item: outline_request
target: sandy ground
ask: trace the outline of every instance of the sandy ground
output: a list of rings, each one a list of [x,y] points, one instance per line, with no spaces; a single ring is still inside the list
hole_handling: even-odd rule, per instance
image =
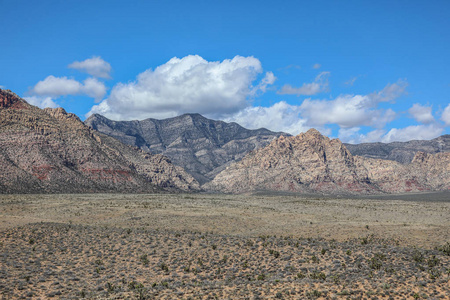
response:
[[[373,234],[386,238],[397,239],[401,244],[418,246],[431,249],[450,240],[450,198],[446,201],[430,201],[429,197],[423,201],[357,199],[305,198],[292,196],[228,195],[156,194],[148,195],[112,194],[89,195],[0,195],[0,229],[4,229],[35,222],[60,222],[70,224],[97,225],[127,228],[135,228],[177,230],[187,229],[204,232],[245,236],[278,235],[304,237],[318,237],[342,241],[351,238],[356,238],[369,234]]]
[[[96,194],[92,195],[0,195],[0,296],[6,299],[26,298],[33,299],[59,298],[64,299],[90,298],[133,299],[263,299],[270,298],[293,299],[423,299],[450,299],[450,261],[445,246],[450,240],[450,202],[445,195],[435,200],[429,195],[393,200],[385,199],[336,199],[316,196],[269,195],[154,194],[150,195]]]

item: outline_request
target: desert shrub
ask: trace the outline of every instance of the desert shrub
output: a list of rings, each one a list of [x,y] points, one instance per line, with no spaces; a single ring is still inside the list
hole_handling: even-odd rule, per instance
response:
[[[427,264],[429,268],[432,268],[440,264],[440,260],[434,255],[433,255],[427,260]]]
[[[438,247],[437,246],[437,250],[443,252],[445,255],[450,256],[450,242],[447,242],[447,243]]]
[[[324,280],[322,281],[326,280],[326,275],[322,272],[315,271],[311,273],[310,276],[311,279],[320,280]]]
[[[368,264],[371,269],[377,270],[381,269],[382,265],[382,261],[378,258],[377,257],[373,257],[369,260]]]
[[[147,254],[143,254],[140,258],[140,259],[143,264],[144,265],[148,265],[149,263],[148,257]]]
[[[169,268],[167,264],[163,263],[161,265],[161,269],[166,272],[170,271],[169,270]]]
[[[422,253],[418,250],[416,248],[413,252],[413,253],[412,257],[414,261],[418,263],[422,263],[424,261],[424,257]]]

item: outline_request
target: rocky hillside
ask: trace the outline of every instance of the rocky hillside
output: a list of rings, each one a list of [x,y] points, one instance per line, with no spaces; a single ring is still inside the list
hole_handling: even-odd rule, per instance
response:
[[[213,181],[204,185],[205,189],[234,193],[261,190],[302,192],[320,192],[333,194],[346,193],[362,194],[387,192],[392,193],[432,190],[445,190],[450,188],[450,153],[429,154],[421,152],[417,153],[411,164],[405,165],[392,161],[366,158],[352,155],[346,147],[337,139],[332,140],[321,135],[317,130],[312,129],[295,137],[281,137],[271,142],[268,146],[251,152],[240,161],[231,165],[215,177]]]
[[[181,166],[201,183],[210,181],[214,176],[225,168],[230,163],[240,159],[248,152],[266,145],[275,138],[285,133],[275,133],[266,129],[248,130],[235,123],[228,123],[221,121],[210,120],[198,114],[188,114],[163,120],[147,119],[140,121],[113,121],[95,113],[86,120],[85,124],[96,130],[113,137],[126,144],[135,146],[152,153],[160,153],[170,158],[174,164]]]
[[[350,152],[354,155],[362,156],[370,158],[383,159],[396,161],[405,164],[410,164],[418,151],[433,154],[443,152],[450,152],[450,135],[444,135],[431,140],[414,140],[406,142],[378,143],[347,144],[344,144]]]
[[[66,112],[61,108],[43,110],[29,104],[10,91],[0,89],[0,193],[36,193],[40,192],[57,193],[88,192],[152,192],[164,189],[190,191],[199,189],[199,183],[181,168],[173,165],[166,157],[159,155],[151,155],[139,149],[125,145],[111,137],[95,131],[83,124],[77,116]]]

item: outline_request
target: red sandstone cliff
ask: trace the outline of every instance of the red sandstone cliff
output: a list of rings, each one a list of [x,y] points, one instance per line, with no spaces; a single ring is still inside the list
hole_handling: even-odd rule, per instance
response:
[[[152,155],[135,148],[123,144],[113,138],[95,131],[83,124],[77,116],[66,112],[61,108],[43,110],[31,105],[10,91],[0,89],[0,193],[54,192],[99,192],[103,191],[120,192],[151,192],[164,189],[173,190],[194,191],[199,189],[199,185],[195,179],[181,168],[173,165],[170,160],[160,155]]]

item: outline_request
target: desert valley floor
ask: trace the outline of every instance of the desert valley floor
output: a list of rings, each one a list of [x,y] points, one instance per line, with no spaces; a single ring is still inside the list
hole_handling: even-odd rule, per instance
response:
[[[214,194],[103,194],[78,195],[0,195],[0,299],[7,299],[252,299],[450,299],[450,194],[444,193],[375,197],[353,199],[281,194],[224,195]]]

